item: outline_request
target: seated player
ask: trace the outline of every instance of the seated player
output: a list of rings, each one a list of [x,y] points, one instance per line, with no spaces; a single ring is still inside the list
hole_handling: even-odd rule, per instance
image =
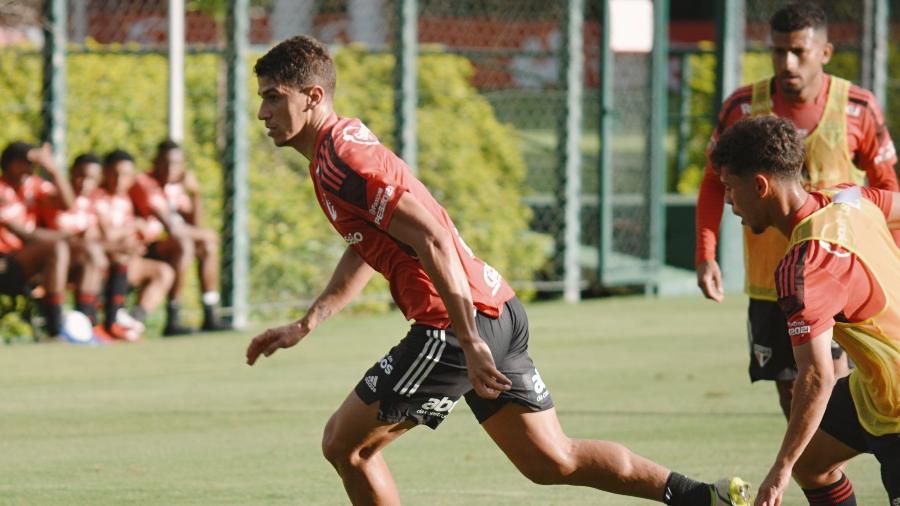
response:
[[[70,264],[70,276],[76,287],[76,310],[86,315],[94,325],[97,319],[97,298],[109,264],[105,252],[98,241],[98,231],[93,198],[98,185],[101,168],[96,156],[89,154],[82,154],[76,158],[69,172],[70,181],[62,180],[42,194],[38,201],[38,222],[41,227],[62,232],[67,242],[71,253]],[[73,197],[70,204],[66,205],[67,195]]]
[[[112,262],[106,289],[106,329],[112,336],[132,340],[139,338],[144,329],[145,316],[161,304],[171,288],[175,278],[175,270],[165,262],[144,258],[145,247],[139,238],[139,226],[128,192],[134,181],[134,161],[130,154],[122,150],[113,150],[104,159],[102,184],[95,197],[95,205],[102,243]],[[124,310],[124,304],[129,286],[137,287],[139,292],[137,305],[129,313]]]
[[[129,193],[139,216],[147,220],[149,228],[145,241],[149,244],[149,257],[165,261],[175,269],[175,281],[169,293],[169,301],[167,305],[167,323],[163,335],[177,335],[192,331],[181,325],[179,319],[180,300],[186,275],[195,256],[198,260],[204,312],[204,318],[201,330],[208,331],[223,330],[229,328],[218,320],[215,310],[219,302],[218,281],[219,262],[218,253],[218,237],[214,231],[200,226],[201,210],[198,184],[195,177],[184,169],[184,155],[178,144],[167,139],[158,145],[152,171],[138,175]]]
[[[40,165],[54,181],[64,181],[53,160],[53,155],[49,145],[37,148],[22,142],[13,142],[6,147],[0,156],[0,235],[0,292],[10,295],[26,294],[28,281],[40,273],[45,291],[45,296],[42,305],[48,335],[57,337],[60,333],[62,321],[62,304],[69,263],[69,247],[63,236],[57,232],[36,227],[36,204],[41,195],[50,190],[51,184],[34,174],[34,164]]]

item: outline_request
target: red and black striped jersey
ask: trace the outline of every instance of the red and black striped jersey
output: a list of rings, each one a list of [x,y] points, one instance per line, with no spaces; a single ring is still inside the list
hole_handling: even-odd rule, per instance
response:
[[[332,225],[348,244],[372,267],[388,280],[393,299],[409,321],[440,328],[449,328],[450,320],[443,301],[412,249],[386,233],[401,196],[407,194],[418,200],[437,220],[453,240],[470,286],[473,303],[476,309],[492,317],[499,316],[504,303],[514,296],[514,292],[497,271],[475,256],[462,239],[448,214],[402,160],[380,143],[375,135],[358,119],[333,116],[322,126],[317,136],[313,159],[308,167],[319,203]]]

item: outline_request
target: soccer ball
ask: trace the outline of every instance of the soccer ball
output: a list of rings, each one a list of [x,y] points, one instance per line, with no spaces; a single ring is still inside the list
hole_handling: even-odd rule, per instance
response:
[[[76,344],[95,344],[96,342],[93,334],[91,321],[86,315],[78,311],[71,310],[64,313],[60,334],[62,338],[68,342]]]

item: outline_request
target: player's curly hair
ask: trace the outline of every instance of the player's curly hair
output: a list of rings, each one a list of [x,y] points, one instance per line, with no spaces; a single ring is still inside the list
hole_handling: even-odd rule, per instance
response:
[[[827,16],[823,9],[818,5],[809,1],[802,1],[798,2],[793,2],[776,11],[770,19],[770,27],[773,32],[788,33],[808,28],[812,28],[816,30],[823,30],[827,29]]]
[[[328,97],[333,97],[336,80],[336,74],[334,64],[324,44],[311,37],[300,35],[283,41],[268,51],[265,55],[258,59],[254,67],[254,71],[257,76],[270,78],[279,84],[288,85],[300,89],[314,85],[321,85]]]
[[[725,131],[716,143],[711,152],[709,158],[716,171],[726,166],[729,172],[742,178],[757,173],[765,173],[786,179],[797,178],[801,176],[804,165],[805,154],[804,143],[793,124],[788,120],[774,116],[761,116],[740,120]]]

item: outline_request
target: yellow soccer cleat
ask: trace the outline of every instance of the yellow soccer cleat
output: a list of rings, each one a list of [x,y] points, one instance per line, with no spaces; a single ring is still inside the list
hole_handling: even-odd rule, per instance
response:
[[[711,506],[750,506],[752,501],[751,488],[750,484],[738,477],[721,479],[712,485],[712,502]]]

